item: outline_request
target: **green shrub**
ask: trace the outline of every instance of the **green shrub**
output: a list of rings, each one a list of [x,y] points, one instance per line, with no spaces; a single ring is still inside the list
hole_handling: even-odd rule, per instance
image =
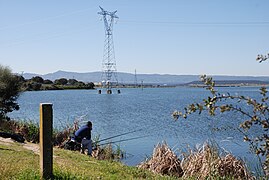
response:
[[[0,65],[0,121],[3,119],[9,119],[9,116],[8,118],[7,113],[11,112],[14,110],[19,110],[19,106],[17,102],[16,101],[19,96],[21,84],[21,80],[19,77],[19,76],[14,75],[8,67],[5,67]]]

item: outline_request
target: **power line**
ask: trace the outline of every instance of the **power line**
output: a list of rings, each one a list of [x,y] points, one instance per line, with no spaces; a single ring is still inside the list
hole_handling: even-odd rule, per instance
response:
[[[42,34],[37,34],[37,36],[30,39],[29,38],[25,39],[18,40],[7,43],[0,43],[0,47],[8,47],[16,45],[20,45],[23,44],[37,42],[52,39],[63,37],[72,34],[77,34],[83,32],[87,32],[87,31],[95,29],[96,27],[92,28],[94,27],[86,26],[88,27],[78,29],[77,27],[76,29],[63,32],[61,32],[45,33],[47,34],[46,36],[42,36]]]
[[[15,24],[13,25],[0,27],[0,30],[3,30],[12,28],[16,28],[29,25],[38,23],[47,21],[60,18],[67,16],[68,16],[81,13],[83,12],[87,12],[91,9],[94,9],[92,8],[85,8],[87,9],[82,9],[74,11],[61,14],[60,14],[53,16],[42,18],[35,20],[22,23],[18,24]]]
[[[175,21],[145,21],[127,20],[121,20],[121,23],[125,23],[142,24],[169,24],[174,25],[172,24],[179,25],[240,25],[249,25],[253,26],[262,25],[269,25],[269,21],[258,21],[234,22],[199,22]]]

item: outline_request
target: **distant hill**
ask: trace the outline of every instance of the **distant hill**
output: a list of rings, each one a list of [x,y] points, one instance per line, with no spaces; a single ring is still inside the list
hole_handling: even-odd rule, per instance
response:
[[[177,85],[189,83],[193,81],[199,81],[199,75],[180,75],[160,74],[137,74],[137,83],[141,84],[141,81],[146,84],[158,84]],[[72,79],[72,78],[85,82],[100,82],[101,80],[101,72],[90,72],[84,73],[72,72],[62,71],[58,71],[56,72],[42,75],[30,73],[25,73],[23,74],[24,78],[29,79],[33,77],[34,76],[40,76],[44,79],[49,79],[54,81],[56,79],[63,78]],[[213,76],[214,80],[219,81],[265,81],[269,82],[269,76],[223,76],[215,75],[217,76]],[[128,73],[118,72],[118,79],[119,83],[132,84],[134,84],[135,77],[133,73]]]

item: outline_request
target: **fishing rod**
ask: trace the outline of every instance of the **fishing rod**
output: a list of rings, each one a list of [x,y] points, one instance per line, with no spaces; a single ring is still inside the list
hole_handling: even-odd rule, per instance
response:
[[[137,130],[136,130],[124,133],[120,134],[110,137],[97,141],[99,143],[103,141],[111,139],[125,135],[129,134],[143,130],[142,128]]]
[[[109,142],[97,145],[99,144],[96,145],[100,146],[110,144],[121,142],[132,140],[138,139],[146,137],[149,137],[149,135],[144,135],[146,136],[142,136],[131,138],[121,140]]]

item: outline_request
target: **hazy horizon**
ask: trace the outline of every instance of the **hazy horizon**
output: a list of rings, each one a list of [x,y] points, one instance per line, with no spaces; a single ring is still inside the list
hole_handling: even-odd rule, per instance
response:
[[[57,71],[45,73],[44,74],[31,72],[23,72],[23,74],[29,74],[46,75],[51,74],[59,72],[76,73],[80,74],[91,73],[102,73],[101,69],[100,71],[83,72],[69,71],[61,70],[57,70]],[[180,76],[198,76],[203,75],[205,74],[168,74],[169,73],[164,74],[158,73],[142,73],[142,72],[140,73],[136,72],[137,74],[144,75],[163,75]],[[269,77],[269,75],[231,75],[215,74],[206,74],[205,75],[210,76],[233,76],[235,77],[240,76],[244,76],[248,77],[246,76],[255,77]],[[116,73],[123,73],[130,74],[134,75],[136,73],[134,72],[123,72],[119,71]]]

